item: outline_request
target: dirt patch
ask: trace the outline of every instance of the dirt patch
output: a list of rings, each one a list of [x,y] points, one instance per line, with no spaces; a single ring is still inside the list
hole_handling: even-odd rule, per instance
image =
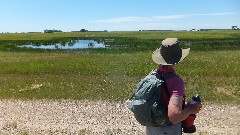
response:
[[[90,101],[71,101],[65,100],[59,101],[39,100],[35,101],[29,100],[30,101],[14,100],[2,100],[0,103],[0,134],[57,134],[75,134],[90,135],[109,134],[107,135],[116,134],[123,135],[130,134],[130,135],[134,134],[138,135],[145,134],[145,128],[137,123],[132,114],[126,107],[125,103],[94,102]],[[210,135],[214,134],[218,135],[221,134],[236,135],[240,134],[239,124],[240,122],[240,106],[226,106],[208,105],[204,105],[203,110],[199,113],[195,121],[197,128],[197,132],[193,135],[206,134]]]
[[[219,93],[225,94],[229,96],[235,95],[234,94],[237,89],[236,87],[230,86],[228,87],[218,87],[216,88]]]

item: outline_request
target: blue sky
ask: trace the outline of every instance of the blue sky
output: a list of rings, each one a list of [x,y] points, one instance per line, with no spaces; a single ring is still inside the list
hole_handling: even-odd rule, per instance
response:
[[[113,31],[127,31],[150,30],[179,30],[202,29],[222,29],[220,28],[229,29],[232,25],[240,27],[240,0],[0,0],[0,32],[43,32],[44,29],[53,29],[65,31],[77,31],[81,29],[86,29],[92,31],[104,30]]]

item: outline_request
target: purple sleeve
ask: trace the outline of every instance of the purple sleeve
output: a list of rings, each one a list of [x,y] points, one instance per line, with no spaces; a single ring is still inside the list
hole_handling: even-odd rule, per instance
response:
[[[168,89],[170,93],[170,95],[175,96],[185,96],[185,89],[184,82],[180,77],[176,76],[171,78],[170,78],[166,80],[166,81],[168,88]]]

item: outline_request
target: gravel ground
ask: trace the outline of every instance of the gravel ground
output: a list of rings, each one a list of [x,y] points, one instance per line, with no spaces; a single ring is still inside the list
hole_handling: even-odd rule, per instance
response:
[[[126,107],[126,103],[118,103],[83,101],[77,101],[63,100],[59,101],[41,100],[0,100],[0,135],[4,134],[37,135],[50,135],[68,134],[93,135],[100,135],[102,134],[107,135],[120,134],[118,135],[134,134],[139,135],[144,134],[144,127],[138,124],[135,120],[132,114]],[[240,106],[204,105],[202,111],[198,115],[195,123],[197,127],[197,131],[194,135],[234,135],[240,135],[240,130],[239,126],[240,120]]]

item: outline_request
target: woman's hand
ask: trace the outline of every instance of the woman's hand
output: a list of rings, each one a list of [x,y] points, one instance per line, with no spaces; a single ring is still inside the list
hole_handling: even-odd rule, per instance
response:
[[[186,107],[186,109],[188,109],[191,114],[195,114],[199,113],[200,109],[201,111],[202,105],[201,103],[196,103],[192,104],[188,103]]]

